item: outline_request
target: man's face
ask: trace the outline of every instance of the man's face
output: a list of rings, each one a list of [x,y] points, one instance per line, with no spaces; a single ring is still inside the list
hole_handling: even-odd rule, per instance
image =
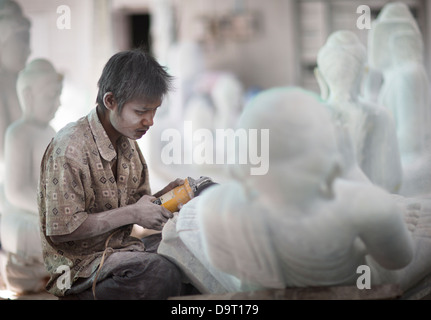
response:
[[[118,105],[114,112],[110,112],[110,120],[113,127],[120,134],[134,140],[140,139],[149,129],[153,124],[153,119],[157,109],[161,104],[161,99],[153,102],[147,102],[143,100],[137,99],[125,103],[120,113],[118,113]]]

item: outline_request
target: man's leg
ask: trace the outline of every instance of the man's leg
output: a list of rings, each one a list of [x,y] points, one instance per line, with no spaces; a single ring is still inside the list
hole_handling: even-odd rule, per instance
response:
[[[96,298],[102,300],[132,300],[155,299],[165,299],[183,294],[184,287],[181,274],[179,270],[175,265],[165,258],[155,253],[143,252],[115,252],[108,257],[102,267],[96,287]],[[78,299],[93,299],[92,287],[76,295]]]

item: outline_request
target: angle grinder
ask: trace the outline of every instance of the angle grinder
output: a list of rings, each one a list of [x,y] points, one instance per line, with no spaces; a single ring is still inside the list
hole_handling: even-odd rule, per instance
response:
[[[172,212],[176,212],[179,210],[179,206],[185,204],[193,198],[197,196],[202,193],[202,191],[211,186],[218,183],[213,182],[211,178],[202,176],[198,179],[194,179],[190,177],[186,178],[184,184],[176,187],[170,191],[157,198],[153,203],[161,205],[167,209]]]

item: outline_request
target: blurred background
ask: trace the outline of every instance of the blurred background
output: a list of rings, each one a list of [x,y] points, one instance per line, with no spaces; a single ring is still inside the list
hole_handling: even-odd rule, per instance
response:
[[[356,12],[359,5],[367,5],[371,10],[371,19],[375,18],[385,4],[392,1],[379,0],[229,0],[50,0],[17,0],[31,23],[31,35],[30,40],[31,54],[29,61],[35,58],[45,58],[51,61],[57,70],[65,76],[61,100],[62,104],[51,124],[56,130],[87,113],[94,105],[97,89],[97,81],[103,67],[111,55],[118,51],[140,46],[148,50],[177,77],[203,71],[227,71],[239,80],[245,97],[254,92],[276,86],[298,85],[319,93],[319,88],[313,73],[316,63],[317,52],[332,32],[343,29],[354,31],[366,45],[368,30],[356,27],[360,14]],[[431,2],[424,0],[402,0],[407,4],[418,23],[423,35],[425,46],[426,67],[430,72],[431,32]],[[64,18],[70,18],[68,23],[59,28],[57,23]],[[199,50],[198,54],[191,53],[188,57],[184,57],[187,51]],[[185,50],[184,43],[194,44]],[[182,112],[181,106],[172,113]],[[181,49],[183,57],[178,61]],[[145,136],[140,143],[145,144]],[[67,12],[60,6],[66,6]]]

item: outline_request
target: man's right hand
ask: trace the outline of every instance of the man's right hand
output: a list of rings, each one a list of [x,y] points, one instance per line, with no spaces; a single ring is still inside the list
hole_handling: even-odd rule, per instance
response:
[[[136,222],[135,223],[147,229],[151,229],[161,231],[163,227],[167,220],[173,217],[173,213],[172,213],[161,205],[154,204],[153,202],[156,198],[153,196],[147,195],[143,195],[134,205],[134,213]]]

